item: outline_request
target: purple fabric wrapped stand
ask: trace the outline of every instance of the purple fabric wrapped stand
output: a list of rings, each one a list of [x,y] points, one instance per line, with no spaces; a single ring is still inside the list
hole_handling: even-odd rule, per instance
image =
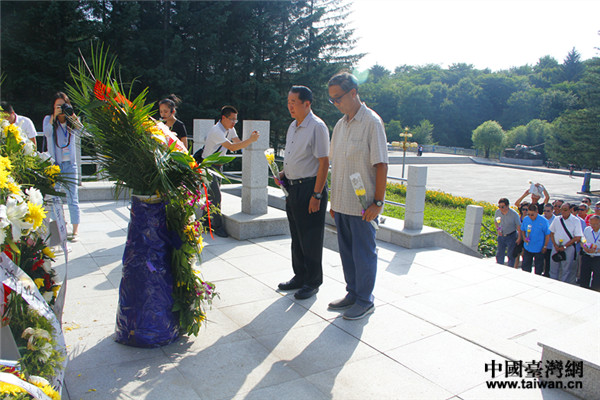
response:
[[[171,311],[174,303],[172,296],[173,281],[170,262],[172,246],[170,242],[166,224],[166,214],[165,203],[161,202],[147,203],[132,195],[131,216],[123,259],[122,279],[119,290],[119,302],[117,311],[115,340],[122,344],[139,347],[158,347],[171,343],[179,337],[179,326],[178,315]]]

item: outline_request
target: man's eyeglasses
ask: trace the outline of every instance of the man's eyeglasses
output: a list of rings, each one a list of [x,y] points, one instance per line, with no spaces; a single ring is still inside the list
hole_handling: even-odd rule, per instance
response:
[[[337,97],[329,97],[329,102],[334,105],[337,104],[341,103],[341,99],[348,93],[350,92],[348,90],[341,95]]]
[[[578,211],[587,211],[587,209],[585,208],[578,208]]]
[[[237,119],[227,118],[234,124],[235,124],[239,121]]]
[[[503,209],[507,207],[504,205],[498,205],[499,210],[500,209]]]

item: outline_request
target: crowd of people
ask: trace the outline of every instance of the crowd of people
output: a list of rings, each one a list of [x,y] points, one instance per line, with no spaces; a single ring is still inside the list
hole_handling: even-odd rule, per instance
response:
[[[283,168],[276,182],[287,189],[286,210],[291,235],[292,279],[277,285],[282,292],[295,290],[294,297],[302,301],[315,295],[323,281],[322,262],[325,217],[329,194],[331,203],[330,212],[336,223],[338,242],[346,286],[345,296],[328,304],[330,309],[343,311],[343,318],[353,320],[362,318],[374,311],[374,289],[377,267],[375,234],[377,218],[382,213],[387,179],[388,160],[386,135],[382,119],[359,99],[357,78],[350,73],[341,72],[328,81],[329,102],[343,114],[335,126],[330,140],[327,125],[312,112],[313,94],[307,86],[292,86],[288,93],[288,111],[293,119],[287,131]],[[584,197],[579,205],[557,200],[550,203],[550,195],[542,184],[533,184],[516,200],[513,209],[507,197],[499,199],[495,217],[498,240],[496,262],[521,270],[600,291],[600,201],[592,207],[590,197]],[[43,130],[50,156],[71,179],[66,189],[72,227],[68,240],[77,241],[80,216],[77,189],[75,138],[82,126],[69,112],[70,101],[64,93],[58,92],[52,100],[52,112],[43,119]],[[246,148],[259,139],[261,133],[254,131],[246,140],[240,140],[235,129],[239,111],[231,105],[222,106],[219,120],[208,133],[204,147],[194,155],[202,159],[217,153],[221,154]],[[159,111],[163,121],[187,147],[187,132],[184,124],[176,118],[176,108],[180,101],[175,95],[159,101]],[[2,107],[31,139],[35,141],[35,128],[31,120],[16,114],[10,104],[3,103]],[[216,174],[210,185],[209,199],[220,209],[220,178]],[[349,177],[360,173],[366,205],[362,204]],[[212,228],[218,236],[227,237],[221,216],[212,214]],[[331,165],[331,189],[327,188],[327,174]]]
[[[532,267],[536,274],[598,291],[600,291],[600,201],[596,203],[592,209],[592,200],[588,197],[583,197],[579,203],[569,203],[559,199],[550,202],[550,196],[544,186],[538,183],[532,184],[514,203],[516,210],[511,208],[508,198],[499,198],[498,209],[495,213],[495,224],[498,236],[498,245],[496,255],[496,263],[505,265],[532,273]],[[525,201],[530,196],[532,201]]]

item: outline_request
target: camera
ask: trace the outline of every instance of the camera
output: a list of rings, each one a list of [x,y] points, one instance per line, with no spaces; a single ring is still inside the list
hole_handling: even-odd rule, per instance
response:
[[[65,103],[61,105],[61,111],[67,116],[71,116],[74,114],[74,110],[72,106],[69,104]]]

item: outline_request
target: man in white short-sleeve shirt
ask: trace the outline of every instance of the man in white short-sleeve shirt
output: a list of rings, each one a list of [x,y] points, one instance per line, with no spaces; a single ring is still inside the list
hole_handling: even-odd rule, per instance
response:
[[[551,234],[550,235],[553,245],[550,268],[550,277],[565,282],[575,284],[577,272],[577,263],[574,262],[576,253],[576,245],[582,237],[581,221],[571,214],[569,203],[563,203],[560,208],[561,216],[554,219],[550,227]]]
[[[224,106],[221,110],[220,121],[212,127],[207,136],[201,158],[205,158],[217,152],[224,156],[229,151],[236,151],[247,147],[258,140],[259,136],[259,132],[253,131],[248,139],[244,140],[240,140],[236,132],[234,127],[237,122],[238,111],[232,106]],[[221,178],[214,175],[210,185],[209,199],[219,210],[221,205],[221,191],[220,193]],[[221,237],[228,237],[220,214],[211,214],[211,225],[215,234]],[[221,171],[222,173],[222,166],[216,166]]]
[[[291,235],[292,265],[294,276],[290,281],[279,284],[279,289],[284,290],[300,289],[293,295],[298,299],[307,299],[316,294],[323,280],[322,261],[325,216],[327,205],[327,193],[326,184],[329,167],[329,132],[326,124],[311,111],[313,99],[312,91],[307,86],[293,86],[288,93],[288,109],[294,120],[287,130],[283,174],[283,182],[287,186],[286,209]]]
[[[3,101],[1,104],[2,109],[9,115],[7,119],[10,124],[14,124],[20,127],[21,131],[37,146],[36,135],[37,137],[37,132],[32,120],[27,117],[21,116],[16,114],[13,107],[10,103]]]

